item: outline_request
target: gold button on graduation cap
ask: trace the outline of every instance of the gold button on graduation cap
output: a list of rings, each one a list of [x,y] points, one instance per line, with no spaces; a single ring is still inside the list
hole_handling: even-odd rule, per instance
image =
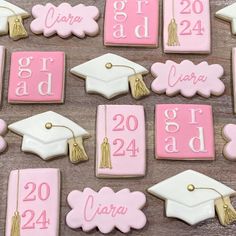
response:
[[[68,143],[69,145],[69,153],[70,159],[72,163],[79,163],[77,162],[88,160],[88,158],[85,152],[83,145],[83,138],[89,138],[89,133],[77,124],[67,118],[60,115],[52,111],[48,111],[17,122],[9,125],[9,129],[14,132],[22,136],[23,136],[22,151],[34,153],[40,156],[44,160],[48,160],[58,156],[66,155],[68,152]]]
[[[132,96],[136,99],[141,98],[150,94],[149,90],[146,86],[141,75],[145,75],[149,72],[144,67],[127,59],[120,56],[113,54],[109,53],[104,55],[77,66],[71,69],[71,73],[72,73],[86,80],[86,91],[89,93],[96,93],[101,95],[108,99],[114,98],[119,95],[128,93],[130,84]]]
[[[173,217],[178,218],[186,222],[191,225],[196,224],[204,220],[215,217],[215,205],[219,220],[222,225],[226,225],[232,223],[236,220],[236,213],[233,207],[230,202],[230,196],[236,194],[235,190],[234,190],[219,182],[207,176],[192,170],[187,170],[177,175],[167,179],[149,188],[148,192],[159,198],[165,200],[166,212],[167,217]]]
[[[13,40],[17,40],[21,38],[24,38],[28,36],[28,34],[23,25],[23,18],[26,18],[30,16],[30,14],[24,10],[6,1],[2,0],[0,2],[0,35],[8,34],[9,31],[10,36]]]

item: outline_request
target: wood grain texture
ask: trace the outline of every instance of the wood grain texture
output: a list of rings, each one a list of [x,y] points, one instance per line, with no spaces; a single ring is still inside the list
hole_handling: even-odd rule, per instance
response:
[[[100,36],[81,40],[73,36],[65,40],[56,36],[49,38],[35,35],[29,31],[29,25],[33,18],[25,20],[26,27],[30,33],[30,38],[14,42],[6,36],[0,37],[0,45],[4,45],[7,49],[6,65],[4,82],[3,103],[0,113],[0,117],[11,123],[44,111],[52,110],[68,117],[77,122],[91,133],[92,137],[85,142],[85,147],[90,158],[89,162],[76,166],[69,163],[68,157],[63,157],[46,163],[36,156],[21,152],[20,148],[22,138],[10,132],[6,136],[9,146],[7,152],[0,156],[0,235],[4,235],[7,194],[7,184],[10,171],[17,168],[40,168],[53,167],[61,169],[62,179],[60,229],[60,236],[66,236],[87,235],[80,230],[74,231],[68,228],[65,223],[65,215],[70,210],[66,201],[66,197],[71,190],[77,189],[81,190],[88,186],[96,190],[104,186],[111,187],[116,190],[128,187],[132,190],[145,191],[150,186],[182,171],[189,169],[199,171],[220,181],[236,190],[236,163],[228,161],[222,156],[222,149],[225,142],[221,135],[222,127],[228,123],[236,123],[233,113],[231,61],[231,48],[236,45],[236,38],[231,35],[230,24],[215,18],[214,13],[221,8],[236,1],[216,0],[211,0],[212,30],[212,42],[213,46],[211,55],[179,55],[163,54],[161,42],[158,49],[107,47],[103,46],[103,32],[104,0],[80,0],[79,2],[89,5],[96,5],[102,13],[99,23],[101,30]],[[100,96],[85,94],[84,80],[78,78],[69,73],[70,68],[108,52],[116,53],[149,68],[156,61],[164,62],[167,58],[179,62],[186,58],[192,60],[196,63],[206,60],[210,63],[219,63],[225,68],[225,75],[222,80],[226,86],[225,94],[219,98],[213,97],[209,99],[204,99],[197,96],[192,99],[186,99],[180,96],[169,98],[165,96],[159,96],[153,93],[147,98],[137,102],[128,95],[109,101]],[[147,174],[145,178],[128,180],[124,179],[107,180],[95,178],[95,125],[96,109],[99,104],[137,104],[144,105],[146,113],[147,161]],[[216,149],[216,161],[211,162],[195,161],[197,162],[157,161],[154,157],[154,106],[158,103],[191,103],[212,104],[214,112]],[[11,52],[19,50],[64,50],[67,56],[66,83],[66,99],[64,105],[11,105],[7,103],[7,93]],[[196,226],[191,227],[178,220],[164,217],[164,202],[146,193],[147,199],[147,206],[143,209],[148,219],[148,223],[142,231],[131,231],[130,235],[170,236],[179,235],[185,236],[194,235],[223,235],[232,236],[236,234],[236,224],[226,228],[219,225],[217,218],[208,220]],[[10,0],[11,2],[24,8],[30,12],[33,5],[37,3],[46,4],[46,0],[35,1],[21,0]],[[150,74],[146,78],[149,86],[153,79]],[[95,230],[88,235],[100,235],[99,231]],[[110,235],[123,235],[117,231],[113,231]],[[72,5],[78,4],[77,0],[69,0]],[[61,1],[51,1],[57,6]],[[162,25],[162,13],[160,13],[160,25]],[[236,197],[233,202],[236,207]]]

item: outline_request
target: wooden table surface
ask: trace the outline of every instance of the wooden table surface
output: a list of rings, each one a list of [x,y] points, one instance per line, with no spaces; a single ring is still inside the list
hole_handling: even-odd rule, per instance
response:
[[[236,163],[228,161],[222,156],[222,149],[225,142],[222,137],[221,132],[224,125],[230,123],[236,123],[233,113],[231,61],[231,50],[236,44],[236,38],[231,35],[230,24],[215,18],[214,13],[219,9],[234,2],[227,0],[211,0],[212,30],[212,53],[208,55],[180,55],[164,54],[162,48],[162,41],[157,49],[110,47],[103,46],[103,32],[104,0],[70,0],[71,5],[75,5],[79,2],[88,5],[96,5],[101,11],[99,22],[101,29],[100,35],[94,38],[88,37],[82,40],[74,37],[64,40],[57,36],[49,38],[34,35],[30,32],[29,38],[14,42],[7,36],[0,37],[0,45],[4,45],[7,49],[3,96],[3,103],[0,113],[0,117],[11,123],[45,111],[52,110],[68,117],[77,122],[91,133],[92,137],[85,142],[85,147],[90,158],[88,162],[76,166],[68,162],[68,157],[63,157],[47,162],[34,155],[24,153],[20,150],[22,138],[10,132],[6,136],[9,146],[7,152],[0,156],[0,235],[4,235],[6,210],[8,177],[11,170],[19,168],[45,168],[49,167],[60,168],[62,176],[60,228],[60,236],[87,235],[80,230],[74,231],[67,227],[65,223],[65,215],[70,210],[65,199],[69,192],[75,189],[81,190],[87,186],[97,190],[104,186],[112,187],[115,191],[128,187],[132,190],[143,191],[147,197],[147,206],[143,209],[149,221],[144,229],[139,231],[132,230],[130,235],[156,235],[160,236],[189,235],[236,235],[236,224],[225,228],[220,225],[217,218],[208,220],[192,227],[178,220],[164,217],[164,202],[146,193],[146,189],[156,183],[185,170],[192,169],[203,173],[224,183],[236,190]],[[169,58],[177,62],[187,58],[197,63],[205,60],[211,63],[219,63],[224,67],[225,73],[223,80],[226,86],[226,90],[224,96],[205,99],[197,96],[192,99],[188,99],[178,96],[171,98],[164,95],[160,96],[153,93],[147,98],[136,102],[129,94],[110,101],[100,96],[86,94],[84,87],[84,81],[70,74],[69,70],[73,67],[108,52],[114,53],[127,58],[148,68],[155,62],[163,62]],[[99,104],[136,104],[144,105],[146,113],[147,163],[147,173],[144,178],[136,179],[99,179],[95,177],[95,131],[96,109]],[[216,161],[156,161],[154,155],[154,105],[162,103],[186,103],[209,104],[213,105],[216,148]],[[7,103],[7,96],[10,60],[11,52],[24,50],[64,50],[67,56],[66,79],[66,96],[65,103],[61,105],[11,105]],[[37,3],[44,4],[48,1],[9,0],[13,3],[31,12],[32,5]],[[28,18],[24,23],[29,32],[29,25],[33,18]],[[149,86],[153,79],[150,74],[145,77]],[[93,230],[89,235],[101,235],[97,230]],[[113,231],[110,235],[123,235],[118,231]],[[63,1],[52,1],[56,6]],[[236,197],[233,202],[236,207]],[[160,20],[160,27],[163,21]]]

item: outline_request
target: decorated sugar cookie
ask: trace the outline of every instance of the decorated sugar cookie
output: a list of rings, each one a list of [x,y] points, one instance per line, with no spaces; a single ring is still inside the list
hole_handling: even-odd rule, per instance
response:
[[[2,94],[3,82],[3,78],[5,63],[5,48],[4,46],[0,46],[0,106],[2,102]]]
[[[132,228],[137,229],[141,229],[145,226],[146,222],[146,217],[141,210],[144,206],[146,202],[146,198],[143,193],[138,191],[132,192],[128,189],[123,189],[115,193],[111,188],[104,187],[98,191],[100,192],[96,192],[90,188],[85,188],[83,192],[75,190],[71,192],[68,196],[67,200],[69,205],[73,209],[66,215],[66,223],[70,228],[75,229],[82,228],[83,231],[87,232],[92,230],[97,227],[101,233],[109,233],[116,228],[124,233],[128,233]]]
[[[49,52],[23,51],[21,52],[16,52],[12,53],[11,61],[10,74],[9,86],[8,91],[8,102],[11,103],[64,103],[64,90],[65,68],[65,56],[64,52]]]
[[[86,35],[91,36],[96,36],[99,32],[99,27],[96,21],[99,17],[99,11],[97,7],[93,6],[86,6],[82,4],[79,4],[75,6],[72,6],[68,3],[64,2],[57,7],[52,4],[53,3],[48,3],[44,6],[39,4],[34,6],[32,10],[32,15],[34,16],[35,20],[32,21],[30,27],[33,33],[38,34],[42,34],[46,37],[49,37],[57,33],[61,38],[66,38],[73,34],[74,35],[80,38],[84,38]]]
[[[11,124],[8,128],[12,131],[22,136],[23,136],[22,147],[22,151],[33,153],[39,156],[44,160],[48,160],[59,156],[68,155],[68,144],[69,146],[69,153],[70,161],[75,164],[84,161],[88,160],[87,154],[85,152],[83,145],[83,139],[89,137],[88,132],[74,122],[63,116],[51,111],[48,111],[25,119]]]
[[[89,93],[95,93],[99,94],[108,99],[111,99],[122,94],[128,93],[130,83],[131,93],[135,99],[139,99],[150,94],[149,90],[146,86],[143,80],[142,76],[148,74],[148,70],[142,66],[127,59],[120,56],[113,54],[109,53],[99,57],[77,66],[71,69],[71,73],[85,79],[86,85],[86,91]]]
[[[162,104],[156,106],[156,141],[155,139],[156,147],[156,159],[177,160],[214,160],[215,156],[214,137],[214,132],[212,111],[212,107],[207,105],[179,104]]]
[[[97,130],[96,153],[96,176],[103,178],[130,177],[137,177],[144,176],[146,171],[146,155],[145,132],[145,124],[144,109],[142,106],[130,105],[99,105],[97,113]]]
[[[217,64],[210,65],[206,62],[202,62],[196,65],[192,62],[188,60],[184,60],[179,64],[169,60],[164,63],[156,63],[151,66],[151,71],[154,77],[156,77],[152,84],[152,90],[159,94],[167,93],[165,94],[169,96],[173,96],[179,93],[186,97],[192,97],[197,94],[207,98],[213,95],[218,96],[222,95],[225,89],[225,85],[223,83],[220,79],[224,75],[224,70],[222,66]]]
[[[234,3],[216,12],[216,17],[220,18],[221,19],[226,21],[231,22],[231,26],[232,32],[235,36],[236,34],[236,3]]]
[[[223,136],[227,142],[228,143],[224,146],[223,153],[226,158],[233,161],[236,161],[236,133],[235,135],[236,129],[236,125],[234,124],[227,124],[223,129]]]
[[[6,134],[8,130],[7,125],[7,124],[4,120],[0,119],[0,153],[1,153],[5,151],[7,147],[7,143],[4,137]]]
[[[8,187],[7,215],[6,218],[6,227],[5,236],[16,236],[14,235],[27,236],[31,235],[38,236],[46,235],[55,236],[59,236],[59,223],[60,201],[60,173],[59,169],[26,169],[22,170],[15,170],[10,173]]]
[[[211,35],[210,12],[210,7],[209,0],[164,0],[163,3],[164,26],[163,27],[163,36],[164,53],[210,53],[211,49]]]
[[[125,0],[106,0],[105,14],[104,33],[104,44],[114,46],[132,46],[155,47],[158,45],[158,36],[159,14],[159,0],[133,0],[129,1]]]
[[[234,105],[234,113],[236,113],[236,48],[233,48],[232,51],[232,67],[233,77],[232,75],[233,79],[233,89]]]
[[[19,7],[18,7],[13,4],[3,0],[1,0],[0,3],[0,35],[4,35],[9,33],[10,37],[14,40],[16,40],[27,37],[29,35],[28,34],[23,25],[23,19],[27,18],[31,15],[29,13]]]
[[[236,191],[219,182],[207,176],[192,170],[188,170],[183,172],[165,180],[149,188],[148,192],[159,198],[163,199],[165,202],[165,208],[166,216],[180,219],[191,225],[197,224],[205,220],[215,217],[215,209],[216,211],[220,222],[224,227],[236,221],[236,212],[230,201],[230,196],[235,195]]]

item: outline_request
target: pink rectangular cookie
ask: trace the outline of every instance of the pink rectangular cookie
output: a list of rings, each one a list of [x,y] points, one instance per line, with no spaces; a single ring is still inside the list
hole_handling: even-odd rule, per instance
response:
[[[0,46],[0,106],[2,102],[2,95],[3,79],[4,70],[5,58],[5,48],[4,46]]]
[[[96,176],[104,178],[129,177],[145,176],[146,166],[146,155],[145,132],[145,119],[143,106],[131,105],[99,105],[97,112],[97,130],[96,153]],[[107,138],[110,145],[104,145],[104,139]],[[103,150],[110,150],[110,155]]]
[[[153,47],[157,47],[158,43],[158,35],[159,13],[159,1],[157,0],[106,0],[105,14],[104,33],[104,45],[121,46],[134,46]]]
[[[164,53],[210,53],[211,49],[211,38],[210,15],[210,7],[209,0],[163,0],[163,15],[164,19],[163,34]]]
[[[155,120],[156,124],[156,138],[155,142],[156,146],[156,158],[159,159],[188,160],[215,160],[214,137],[214,131],[212,111],[212,107],[208,105],[177,104],[163,104],[156,106],[156,116]]]
[[[7,216],[6,221],[6,236],[11,236],[12,217],[17,209],[17,202],[18,204],[18,210],[20,217],[20,236],[40,236],[44,235],[57,236],[59,235],[59,223],[60,201],[60,173],[59,169],[26,169],[22,170],[15,170],[10,173],[8,188]]]
[[[236,113],[236,48],[233,48],[232,51],[232,64],[233,80],[233,88],[234,104],[234,113]]]
[[[64,103],[64,89],[65,67],[65,57],[64,52],[43,52],[29,51],[23,52],[16,52],[12,53],[11,61],[10,74],[9,86],[8,93],[8,102],[11,103]]]

